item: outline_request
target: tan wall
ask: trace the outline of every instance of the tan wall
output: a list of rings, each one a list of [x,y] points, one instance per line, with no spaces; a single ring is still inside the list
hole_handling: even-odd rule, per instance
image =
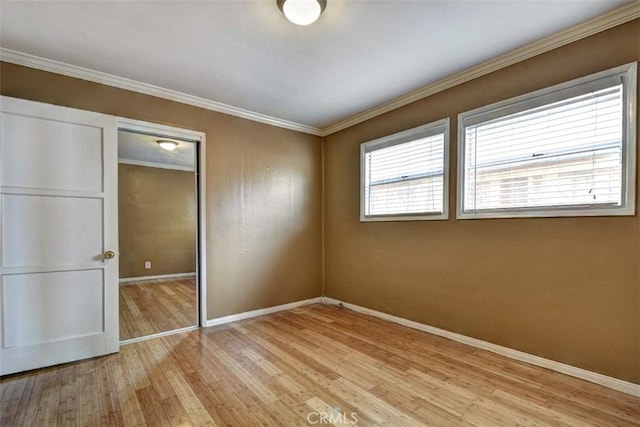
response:
[[[502,219],[498,220],[455,220],[456,144],[457,114],[478,107],[640,59],[640,20],[632,22],[458,86],[325,138],[326,191],[325,195],[326,293],[332,297],[622,379],[640,383],[640,217]],[[359,145],[366,141],[433,121],[451,116],[451,218],[446,221],[359,223]]]
[[[196,272],[196,221],[195,176],[194,172],[120,164],[118,170],[119,249],[120,253],[119,262],[120,277],[124,278],[181,273]],[[151,269],[144,269],[144,261],[151,261]]]
[[[206,132],[207,282],[208,317],[212,318],[319,296],[321,284],[321,138],[315,137],[133,92],[6,63],[1,63],[0,91],[4,95],[28,99]]]

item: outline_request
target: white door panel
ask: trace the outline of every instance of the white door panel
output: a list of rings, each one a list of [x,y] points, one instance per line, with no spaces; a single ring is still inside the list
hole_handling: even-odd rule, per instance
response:
[[[114,117],[56,106],[0,96],[0,375],[57,364],[118,351],[118,258],[109,260],[104,257],[106,251],[117,251],[117,123]]]
[[[17,195],[3,195],[2,240],[3,268],[20,267],[33,267],[46,269],[55,267],[82,266],[101,263],[104,245],[102,229],[94,226],[96,220],[102,221],[103,202],[102,198],[97,199],[85,198],[29,196]]]
[[[26,116],[6,114],[2,116],[2,129],[0,150],[4,160],[0,180],[5,187],[14,187],[40,189],[103,192],[103,168],[102,126],[84,125]]]
[[[5,348],[38,344],[104,333],[103,310],[95,310],[95,307],[103,307],[103,290],[102,269],[67,272],[10,275],[5,277],[2,284],[3,304],[2,308],[5,320],[5,329],[4,344]],[[30,311],[22,310],[26,306],[30,306]]]

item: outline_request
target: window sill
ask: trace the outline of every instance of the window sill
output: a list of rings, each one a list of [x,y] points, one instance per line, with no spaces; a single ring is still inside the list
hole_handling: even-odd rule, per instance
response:
[[[448,220],[448,213],[444,213],[428,214],[394,215],[388,215],[366,216],[360,215],[360,222],[392,222],[417,221],[440,220]]]
[[[512,218],[524,218],[577,217],[593,217],[616,216],[631,216],[635,215],[635,206],[629,206],[625,207],[611,208],[559,209],[537,210],[516,210],[494,211],[466,212],[457,212],[456,219],[489,219]]]

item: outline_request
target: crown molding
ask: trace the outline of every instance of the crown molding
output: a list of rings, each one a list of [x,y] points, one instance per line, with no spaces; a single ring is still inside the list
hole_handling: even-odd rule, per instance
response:
[[[571,43],[636,19],[640,17],[640,1],[636,0],[624,6],[580,24],[507,53],[430,84],[397,98],[373,108],[357,114],[323,129],[321,137],[327,136],[365,121],[453,87],[525,60]]]
[[[204,98],[121,77],[98,71],[28,54],[21,52],[0,47],[0,60],[6,62],[89,81],[181,103],[246,119],[261,123],[318,136],[322,135],[322,129],[254,112]]]
[[[635,0],[620,8],[507,53],[430,84],[371,109],[362,112],[324,128],[319,128],[285,120],[184,93],[141,82],[16,51],[0,47],[0,60],[15,64],[107,85],[190,105],[278,127],[324,137],[424,98],[506,67],[636,19],[640,17],[640,1]]]

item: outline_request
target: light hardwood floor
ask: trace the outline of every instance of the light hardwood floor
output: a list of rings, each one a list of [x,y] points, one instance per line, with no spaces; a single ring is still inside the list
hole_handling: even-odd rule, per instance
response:
[[[197,323],[196,288],[195,277],[176,280],[157,280],[129,283],[120,286],[120,339],[125,340],[196,325]]]
[[[342,421],[357,421],[357,426],[627,426],[640,425],[640,399],[574,378],[515,361],[439,337],[331,306],[318,306],[306,311],[283,312],[212,328],[198,330],[123,346],[118,354],[7,377],[0,380],[0,425],[131,425],[168,426],[204,425],[253,426],[291,426],[320,425],[321,413],[344,414]]]

